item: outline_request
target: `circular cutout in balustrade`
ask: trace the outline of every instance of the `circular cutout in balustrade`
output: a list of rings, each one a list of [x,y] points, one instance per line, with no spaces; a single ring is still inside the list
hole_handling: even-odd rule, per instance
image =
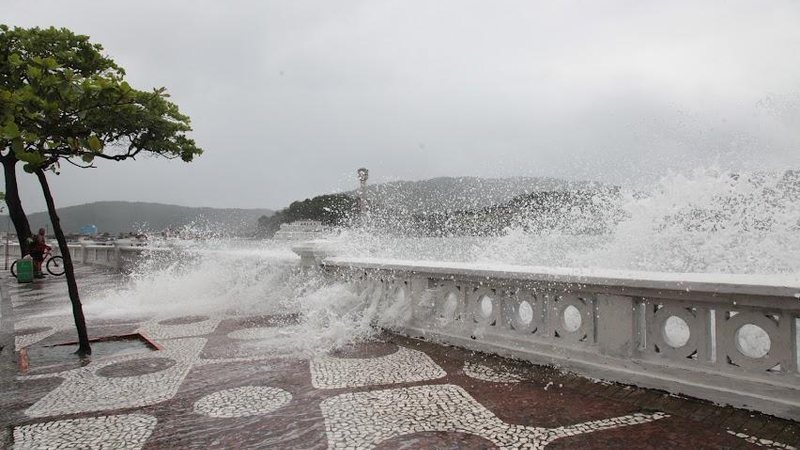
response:
[[[442,316],[446,321],[450,321],[455,320],[456,313],[459,303],[458,295],[455,292],[451,291],[446,294],[442,310]]]
[[[686,321],[682,318],[674,315],[665,320],[662,331],[664,341],[670,346],[674,348],[681,348],[687,344],[691,336],[690,328]]]
[[[182,317],[175,318],[159,321],[158,324],[170,326],[177,325],[184,325],[202,322],[209,320],[209,316],[186,316]]]
[[[518,314],[519,320],[523,325],[528,325],[532,322],[534,313],[533,308],[528,301],[522,301],[519,305],[518,310]]]
[[[738,351],[745,356],[750,358],[757,359],[767,356],[771,347],[771,341],[768,333],[760,326],[748,323],[738,328],[735,334],[735,341]]]
[[[494,307],[493,302],[493,298],[487,295],[482,295],[479,299],[480,313],[483,317],[487,319],[491,317]]]
[[[154,357],[150,358],[135,359],[108,365],[99,369],[95,372],[98,376],[114,378],[118,378],[138,376],[159,372],[170,368],[177,364],[177,361],[167,358]]]
[[[562,318],[563,326],[566,331],[573,333],[579,330],[582,324],[582,320],[581,313],[579,309],[572,305],[568,305],[563,311]]]
[[[394,290],[393,295],[393,299],[396,303],[400,303],[401,304],[405,303],[407,297],[406,294],[406,290],[403,286],[399,286]]]

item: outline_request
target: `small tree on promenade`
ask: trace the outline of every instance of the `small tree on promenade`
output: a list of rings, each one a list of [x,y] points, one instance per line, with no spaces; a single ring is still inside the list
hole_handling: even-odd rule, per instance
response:
[[[191,161],[203,152],[187,134],[191,130],[189,117],[181,113],[176,105],[170,102],[164,87],[147,92],[134,89],[124,79],[125,71],[103,53],[101,45],[90,42],[88,36],[77,35],[66,29],[12,28],[0,24],[0,147],[4,168],[22,162],[24,171],[36,175],[43,191],[49,215],[64,261],[69,294],[79,338],[78,354],[90,354],[91,350],[70,255],[47,178],[47,172],[58,174],[60,164],[65,162],[81,168],[93,168],[96,160],[122,161],[146,154]],[[6,168],[6,196],[10,217],[25,217],[21,202],[8,200],[16,191],[16,178],[10,179]]]

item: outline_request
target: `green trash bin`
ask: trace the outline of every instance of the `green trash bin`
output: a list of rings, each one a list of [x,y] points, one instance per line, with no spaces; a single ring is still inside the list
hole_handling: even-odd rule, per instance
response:
[[[33,281],[34,277],[34,270],[33,261],[29,256],[24,257],[16,262],[16,266],[17,280],[20,283],[29,283]]]

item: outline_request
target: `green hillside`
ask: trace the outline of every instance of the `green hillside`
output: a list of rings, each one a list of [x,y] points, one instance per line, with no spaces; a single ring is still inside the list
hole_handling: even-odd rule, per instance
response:
[[[198,228],[238,235],[253,234],[258,217],[272,215],[274,211],[266,209],[227,209],[199,207],[190,207],[153,203],[114,201],[105,201],[60,208],[59,215],[64,231],[68,233],[77,233],[82,226],[90,224],[96,225],[100,234],[106,232],[114,235],[125,232],[158,232],[168,229],[177,229],[195,223]],[[44,227],[51,229],[49,219],[46,212],[28,214],[32,230]],[[1,216],[0,225],[5,229],[8,216]]]

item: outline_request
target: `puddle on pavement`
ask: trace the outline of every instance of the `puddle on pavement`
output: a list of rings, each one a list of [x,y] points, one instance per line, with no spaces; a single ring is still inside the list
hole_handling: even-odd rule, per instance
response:
[[[18,352],[19,370],[21,374],[30,375],[59,372],[81,367],[89,364],[92,360],[135,353],[152,352],[158,350],[139,334],[128,335],[110,338],[101,338],[91,342],[92,355],[82,358],[76,355],[77,344],[66,344],[43,346],[30,346]]]

